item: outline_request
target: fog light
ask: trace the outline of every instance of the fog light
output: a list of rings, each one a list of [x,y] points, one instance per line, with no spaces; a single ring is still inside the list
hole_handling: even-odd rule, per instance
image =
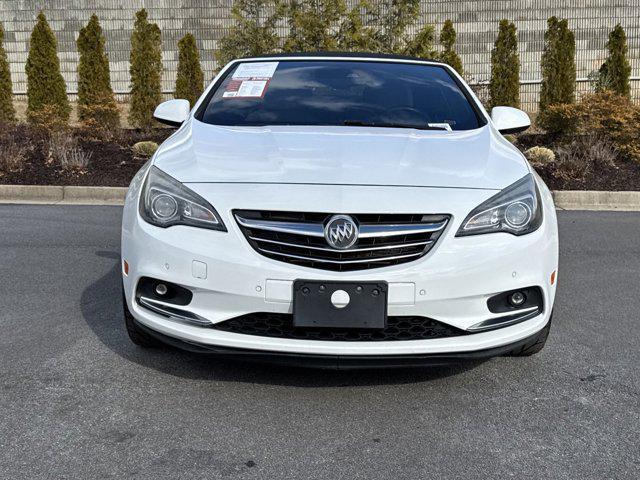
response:
[[[520,306],[524,304],[526,300],[526,296],[521,292],[517,291],[517,292],[512,293],[508,298],[509,303],[513,306],[516,307]]]
[[[161,283],[156,285],[155,290],[156,294],[163,296],[167,294],[168,290],[167,286],[164,284]]]

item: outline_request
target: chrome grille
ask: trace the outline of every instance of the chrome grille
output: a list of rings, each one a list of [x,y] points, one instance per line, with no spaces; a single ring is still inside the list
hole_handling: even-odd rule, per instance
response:
[[[234,212],[237,221],[245,236],[253,248],[264,256],[288,263],[314,268],[336,271],[352,271],[383,267],[409,262],[424,256],[434,245],[444,230],[449,219],[450,215],[414,214],[350,214],[359,227],[359,239],[351,248],[339,250],[330,246],[325,239],[325,225],[333,214],[327,213],[264,211],[239,210]]]

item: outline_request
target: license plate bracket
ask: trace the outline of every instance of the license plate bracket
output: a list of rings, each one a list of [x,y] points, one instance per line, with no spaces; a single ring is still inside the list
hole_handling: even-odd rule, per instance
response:
[[[297,280],[293,284],[293,323],[295,327],[346,329],[385,329],[387,321],[387,309],[388,283],[380,281],[358,282]],[[340,308],[335,304],[342,305],[346,300],[347,304]]]

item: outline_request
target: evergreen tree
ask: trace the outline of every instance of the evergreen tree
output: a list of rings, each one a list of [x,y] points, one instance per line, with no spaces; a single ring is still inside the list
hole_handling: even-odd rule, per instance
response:
[[[600,84],[601,89],[607,89],[624,96],[630,97],[630,82],[631,68],[628,57],[628,51],[627,40],[625,32],[621,25],[617,24],[613,31],[610,32],[607,44],[607,48],[609,53],[608,57],[599,70]]]
[[[0,123],[6,123],[15,121],[15,110],[13,104],[13,99],[11,75],[6,53],[3,46],[4,32],[2,25],[0,25]]]
[[[560,20],[555,16],[548,19],[548,28],[545,34],[545,44],[541,62],[542,76],[542,82],[539,103],[539,113],[543,113],[549,105],[571,104],[575,103],[576,68],[575,61],[575,35],[569,30],[567,20]]]
[[[358,4],[353,7],[342,20],[337,34],[338,50],[343,51],[368,52],[376,52],[381,51],[381,41],[379,28],[375,25],[378,17],[378,11],[366,0],[359,0]]]
[[[438,56],[436,51],[434,50],[435,28],[431,25],[424,25],[414,37],[408,40],[405,49],[404,54],[414,57],[425,59],[434,59]]]
[[[420,12],[420,0],[383,0],[379,2],[379,8],[380,24],[382,25],[381,38],[382,51],[385,53],[402,53],[405,48],[406,42],[405,35],[406,29],[418,19]]]
[[[520,66],[518,51],[516,28],[514,24],[503,18],[499,24],[499,33],[493,50],[491,56],[491,78],[489,86],[490,104],[491,108],[498,106],[509,106],[519,108],[520,102],[519,70]]]
[[[457,34],[454,28],[452,21],[448,19],[445,22],[440,35],[440,42],[443,47],[443,51],[440,55],[440,60],[454,68],[460,75],[463,75],[463,71],[462,60],[454,49],[454,45],[456,40]]]
[[[331,51],[337,48],[337,40],[334,31],[338,22],[347,9],[343,0],[316,0],[301,2],[293,0],[286,9],[289,26],[289,34],[284,45],[284,52]]]
[[[57,54],[57,41],[46,19],[44,13],[40,12],[37,17],[37,22],[31,34],[29,51],[25,69],[27,77],[27,95],[28,99],[27,114],[30,121],[37,122],[67,122],[69,118],[70,108],[66,92],[66,85],[60,70],[60,64]]]
[[[78,74],[78,115],[80,120],[86,122],[90,120],[101,127],[114,128],[120,125],[118,111],[110,80],[110,73],[108,57],[105,52],[105,39],[97,15],[92,15],[87,25],[80,30],[77,45],[79,53]]]
[[[204,78],[200,63],[200,58],[195,37],[189,33],[184,36],[178,43],[179,53],[179,57],[176,82],[175,87],[175,98],[184,99],[188,99],[192,107],[201,95],[203,91]]]
[[[129,122],[136,128],[149,129],[153,124],[153,114],[155,107],[162,101],[161,86],[162,63],[161,46],[161,35],[159,27],[154,23],[149,23],[147,11],[143,9],[136,13],[136,18],[131,39],[130,68],[131,84],[131,96]]]
[[[220,47],[216,54],[216,59],[220,67],[232,60],[239,57],[256,56],[275,52],[278,48],[279,38],[276,32],[276,24],[282,18],[284,9],[278,0],[235,0],[231,11],[234,24],[226,33],[219,43]]]

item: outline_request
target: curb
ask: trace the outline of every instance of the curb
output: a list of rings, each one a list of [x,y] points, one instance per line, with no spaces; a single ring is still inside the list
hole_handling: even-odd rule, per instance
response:
[[[640,191],[634,191],[614,192],[610,191],[552,191],[554,201],[557,209],[568,210],[595,210],[618,211],[640,211]]]
[[[13,185],[0,185],[0,203],[53,204],[105,205],[123,205],[127,190],[127,187],[106,187],[84,186],[35,186]]]
[[[127,190],[126,187],[65,186],[0,185],[0,203],[45,204],[109,205],[123,205]],[[607,191],[552,191],[557,210],[593,210],[616,211],[640,211],[640,191],[611,192]]]

